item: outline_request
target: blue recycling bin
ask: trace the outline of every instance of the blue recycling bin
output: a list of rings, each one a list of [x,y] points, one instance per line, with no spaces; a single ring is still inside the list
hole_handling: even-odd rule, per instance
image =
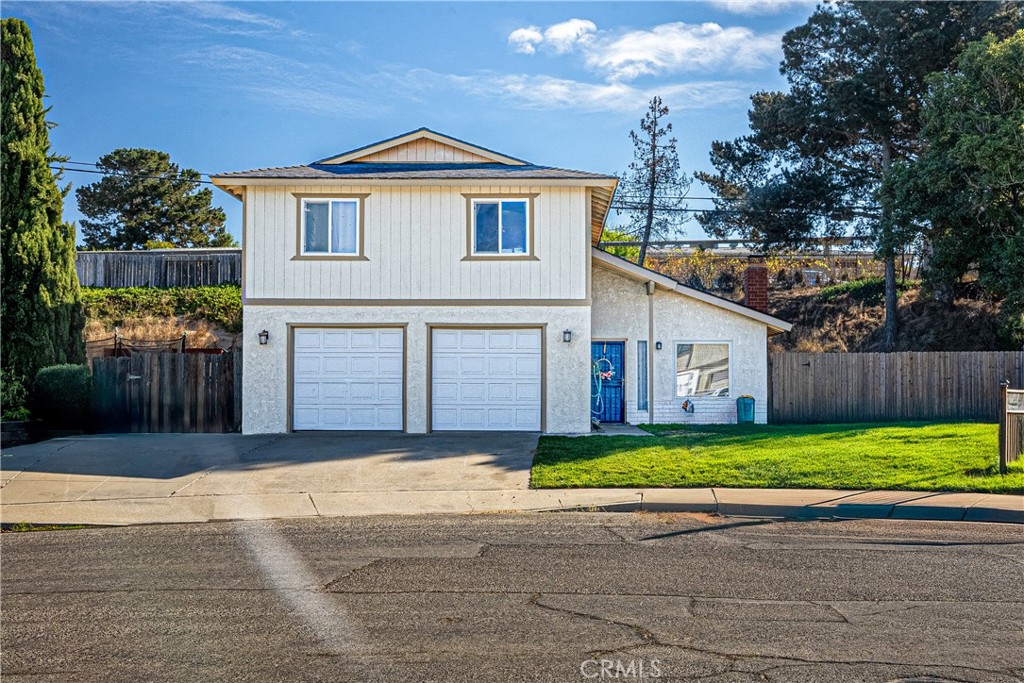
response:
[[[739,424],[750,423],[754,423],[754,419],[755,399],[750,396],[743,396],[737,399],[737,420]]]

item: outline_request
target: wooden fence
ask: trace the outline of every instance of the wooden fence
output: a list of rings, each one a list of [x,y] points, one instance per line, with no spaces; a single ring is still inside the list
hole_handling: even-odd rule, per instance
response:
[[[1024,387],[1024,352],[939,352],[871,353],[811,353],[784,352],[769,354],[769,421],[777,423],[810,423],[930,420],[972,420],[997,422],[1000,411],[1000,382],[1008,379],[1013,387]]]
[[[241,250],[236,248],[220,249],[180,249],[141,251],[81,251],[76,253],[76,269],[80,284],[87,287],[193,287],[241,282]]]
[[[227,353],[220,355],[164,352],[160,353],[134,353],[126,357],[93,358],[93,405],[97,432],[179,432],[210,433],[239,431],[241,420],[241,354]]]

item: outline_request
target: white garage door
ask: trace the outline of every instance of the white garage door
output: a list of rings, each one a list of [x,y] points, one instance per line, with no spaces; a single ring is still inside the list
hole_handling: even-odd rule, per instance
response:
[[[403,426],[403,329],[384,329],[296,328],[294,332],[294,356],[293,429],[298,430],[401,430]]]
[[[484,430],[539,431],[541,427],[541,329],[492,330],[474,329],[435,329],[432,338],[432,430]]]

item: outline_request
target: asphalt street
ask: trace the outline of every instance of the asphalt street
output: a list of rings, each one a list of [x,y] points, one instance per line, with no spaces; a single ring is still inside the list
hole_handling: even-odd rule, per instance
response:
[[[782,522],[692,515],[553,513],[545,514],[378,517],[174,525],[11,533],[2,536],[2,677],[7,681],[603,681],[611,680],[792,681],[1020,681],[1024,673],[1024,528],[1011,525],[900,521]]]

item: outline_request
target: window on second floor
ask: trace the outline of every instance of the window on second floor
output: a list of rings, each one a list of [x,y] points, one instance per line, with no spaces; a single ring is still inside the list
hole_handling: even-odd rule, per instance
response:
[[[301,255],[358,255],[360,248],[360,233],[359,199],[317,199],[303,198],[301,208]]]
[[[531,240],[530,231],[530,201],[524,197],[513,199],[473,199],[471,212],[472,222],[472,254],[487,256],[529,256]]]

